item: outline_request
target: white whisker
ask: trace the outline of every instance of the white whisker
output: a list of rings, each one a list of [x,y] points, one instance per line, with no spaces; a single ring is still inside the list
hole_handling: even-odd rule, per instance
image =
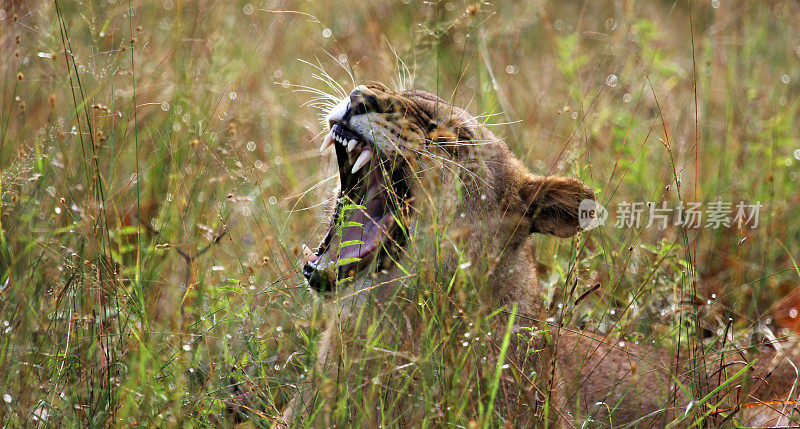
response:
[[[299,212],[315,208],[329,203],[333,198],[329,198],[315,205],[310,206],[299,209],[296,208],[299,203],[303,198],[307,194],[321,185],[333,179],[338,177],[338,175],[334,175],[318,182],[303,192],[299,194],[292,196],[284,198],[284,200],[288,200],[294,198],[298,198],[294,204],[291,209],[287,210],[287,213],[291,214],[292,213]]]
[[[409,149],[421,155],[425,156],[429,156],[442,161],[446,163],[450,163],[461,169],[471,175],[475,179],[481,182],[490,189],[493,189],[486,181],[474,172],[465,167],[459,163],[441,156],[436,155],[425,149],[421,151],[411,148]],[[451,168],[450,171],[456,174]]]

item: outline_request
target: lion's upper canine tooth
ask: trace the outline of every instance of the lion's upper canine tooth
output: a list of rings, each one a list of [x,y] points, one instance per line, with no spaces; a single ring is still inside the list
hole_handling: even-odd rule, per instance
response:
[[[324,152],[331,145],[333,141],[333,136],[332,132],[329,132],[325,137],[320,148],[320,153]]]
[[[354,139],[351,139],[347,144],[347,151],[350,152],[353,150],[357,143],[358,142]]]
[[[361,167],[369,162],[372,157],[372,153],[371,149],[367,148],[362,151],[358,158],[355,162],[351,171],[351,173],[356,173]]]

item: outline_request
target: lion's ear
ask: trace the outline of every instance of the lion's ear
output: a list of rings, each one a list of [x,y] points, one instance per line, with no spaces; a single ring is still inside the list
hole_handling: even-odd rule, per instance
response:
[[[539,233],[550,234],[560,237],[570,237],[580,231],[581,227],[579,210],[588,210],[594,213],[595,195],[593,191],[579,180],[568,177],[554,177],[530,176],[523,184],[520,190],[521,198],[526,207],[526,216],[530,218],[531,224],[530,233]]]

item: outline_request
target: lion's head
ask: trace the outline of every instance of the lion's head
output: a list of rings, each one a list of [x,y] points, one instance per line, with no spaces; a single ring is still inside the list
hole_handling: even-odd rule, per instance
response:
[[[418,90],[394,92],[381,85],[360,85],[331,109],[326,118],[330,131],[324,138],[321,152],[333,146],[339,170],[340,188],[325,237],[314,252],[306,251],[303,273],[313,288],[331,291],[344,283],[358,290],[373,289],[408,275],[410,268],[426,257],[425,250],[409,251],[410,243],[427,241],[416,249],[432,249],[430,240],[417,239],[435,225],[438,232],[457,239],[450,265],[463,264],[465,260],[487,273],[490,284],[513,282],[514,287],[497,288],[500,300],[520,302],[524,311],[528,302],[534,300],[535,278],[529,235],[537,232],[566,238],[580,231],[578,210],[582,200],[594,200],[594,193],[580,181],[571,178],[538,176],[529,173],[504,143],[467,112],[430,93]]]

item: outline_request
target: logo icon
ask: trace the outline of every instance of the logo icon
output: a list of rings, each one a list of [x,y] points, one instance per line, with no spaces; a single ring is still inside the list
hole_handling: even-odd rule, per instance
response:
[[[585,199],[580,202],[578,209],[578,218],[581,229],[586,230],[590,230],[603,225],[608,217],[608,212],[606,208],[595,200]]]

